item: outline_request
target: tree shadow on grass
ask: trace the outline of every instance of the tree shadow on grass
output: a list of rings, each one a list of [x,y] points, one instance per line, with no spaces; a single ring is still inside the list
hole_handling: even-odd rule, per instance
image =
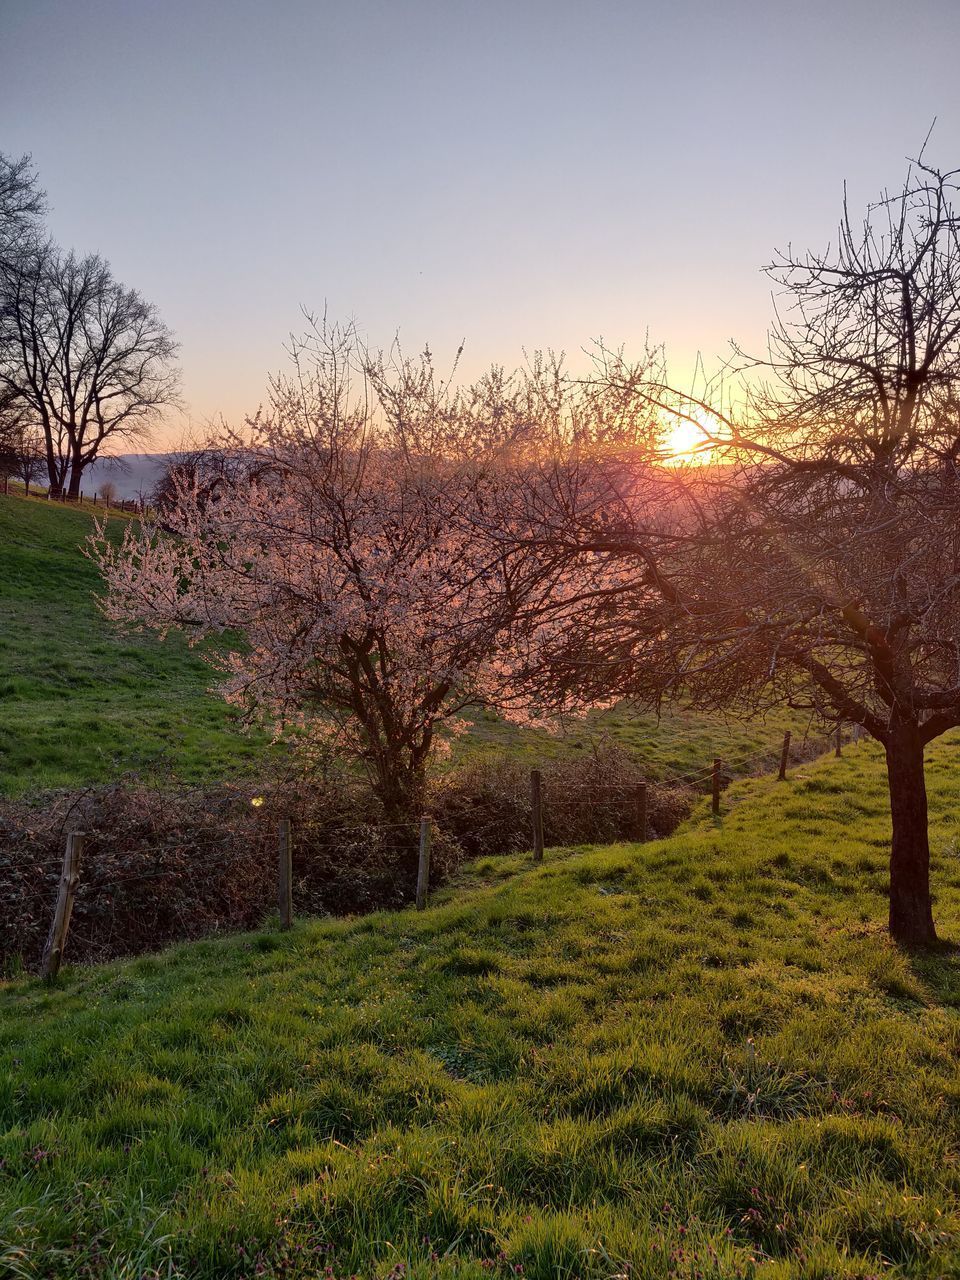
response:
[[[916,978],[920,980],[936,999],[937,1003],[951,1007],[960,1008],[960,943],[947,939],[940,939],[931,947],[904,952],[908,966]]]

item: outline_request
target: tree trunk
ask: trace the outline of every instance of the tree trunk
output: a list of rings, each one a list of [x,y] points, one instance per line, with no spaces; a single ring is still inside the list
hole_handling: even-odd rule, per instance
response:
[[[77,456],[71,460],[70,479],[67,497],[72,500],[76,500],[79,496],[83,467]]]
[[[386,842],[395,846],[395,860],[398,885],[404,898],[415,894],[419,855],[419,825],[424,802],[425,780],[424,769],[398,758],[392,753],[384,753],[376,763],[373,778],[373,788],[381,803],[388,828]]]
[[[911,722],[902,722],[891,727],[886,753],[892,823],[892,841],[890,859],[889,931],[895,940],[908,946],[926,946],[936,941],[929,887],[929,863],[928,812],[924,773],[923,747],[918,726]]]
[[[61,477],[58,465],[55,456],[50,448],[47,448],[46,463],[48,482],[48,493],[51,498],[59,497],[61,485]]]

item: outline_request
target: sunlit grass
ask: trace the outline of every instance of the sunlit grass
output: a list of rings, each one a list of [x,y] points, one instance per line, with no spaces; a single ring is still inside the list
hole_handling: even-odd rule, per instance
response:
[[[891,946],[884,933],[888,820],[879,753],[865,746],[799,770],[791,781],[736,783],[717,822],[704,807],[682,833],[656,844],[549,853],[539,870],[522,857],[476,863],[423,914],[408,911],[203,942],[124,964],[67,971],[59,988],[12,981],[0,996],[0,1255],[10,1275],[35,1277],[245,1276],[384,1275],[536,1277],[838,1277],[955,1275],[959,1261],[960,966],[953,948],[915,959]],[[944,741],[930,757],[936,913],[943,937],[960,940],[960,745]]]
[[[695,776],[709,771],[713,758],[719,756],[736,772],[760,772],[778,763],[785,729],[793,730],[795,755],[805,752],[805,734],[809,731],[810,743],[822,751],[823,730],[798,713],[777,710],[760,719],[747,722],[705,714],[687,706],[672,706],[660,717],[627,706],[568,721],[560,733],[520,728],[491,713],[481,712],[473,719],[470,732],[456,742],[451,763],[478,758],[496,758],[505,752],[530,764],[575,755],[585,756],[606,746],[620,747],[648,766],[651,778],[674,775]]]
[[[13,793],[41,786],[78,785],[110,780],[129,769],[154,770],[189,781],[214,779],[247,769],[264,749],[264,735],[241,734],[235,714],[208,689],[214,679],[208,665],[176,635],[162,642],[149,635],[124,636],[106,624],[95,605],[100,583],[95,566],[82,556],[80,546],[93,527],[93,512],[0,495],[0,792]],[[111,513],[108,526],[119,537],[129,517]]]

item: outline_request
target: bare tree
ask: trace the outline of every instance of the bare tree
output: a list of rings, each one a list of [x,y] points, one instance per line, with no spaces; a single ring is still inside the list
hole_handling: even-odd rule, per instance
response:
[[[527,675],[553,705],[620,697],[649,701],[683,693],[703,706],[754,713],[774,704],[811,707],[828,720],[858,723],[885,748],[892,820],[889,927],[894,938],[916,946],[934,942],[924,748],[960,720],[960,223],[953,207],[958,178],[921,164],[913,166],[902,192],[871,207],[861,227],[844,211],[837,249],[820,255],[782,254],[769,270],[793,304],[776,318],[765,366],[770,380],[740,413],[669,388],[644,365],[632,375],[619,364],[599,374],[662,412],[701,426],[712,464],[658,475],[624,455],[571,459],[542,490],[530,528],[543,530],[537,554],[548,591],[528,632]]]
[[[0,388],[26,405],[43,432],[50,489],[77,497],[84,469],[95,460],[107,439],[144,437],[164,407],[176,403],[178,373],[172,364],[178,345],[152,305],[114,279],[106,262],[95,254],[80,258],[47,243],[37,241],[0,261]]]
[[[0,152],[0,255],[5,256],[26,238],[38,234],[39,221],[46,209],[46,197],[39,185],[30,156],[26,155],[14,161]]]
[[[15,397],[0,395],[0,476],[7,477],[15,474],[17,461],[19,437],[22,426],[22,414],[17,410]]]
[[[24,254],[30,254],[43,238],[41,219],[46,210],[46,197],[40,186],[29,154],[14,160],[0,152],[0,263],[4,272],[14,267]],[[0,450],[6,475],[18,475],[25,464],[29,474],[25,481],[28,485],[34,471],[35,451],[28,427],[29,419],[28,407],[15,390],[0,386]]]
[[[26,413],[16,400],[0,395],[0,475],[17,478],[24,483],[25,491],[29,495],[30,485],[44,473],[44,456],[39,436],[30,424]]]

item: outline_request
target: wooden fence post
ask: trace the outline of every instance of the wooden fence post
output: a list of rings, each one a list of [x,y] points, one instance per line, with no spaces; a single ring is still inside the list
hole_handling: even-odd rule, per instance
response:
[[[533,769],[530,774],[532,831],[533,843],[533,861],[538,862],[543,861],[544,851],[543,812],[542,797],[542,777],[540,769]]]
[[[841,758],[842,754],[842,723],[838,723],[836,729],[835,754],[835,758]]]
[[[778,780],[785,780],[787,775],[787,770],[789,759],[789,755],[791,740],[791,731],[787,730],[784,735],[778,775]]]
[[[720,795],[722,762],[720,758],[714,758],[712,773],[712,811],[714,815],[718,815],[720,811]]]
[[[289,818],[283,818],[280,823],[279,832],[278,904],[281,930],[291,929],[293,920],[291,823]]]
[[[65,851],[53,921],[44,950],[42,964],[42,975],[48,982],[53,980],[59,971],[65,948],[76,888],[79,880],[80,859],[86,837],[79,833],[72,833],[67,836]]]
[[[647,786],[645,782],[637,783],[634,789],[635,819],[635,837],[638,842],[645,842],[647,838]]]
[[[427,816],[422,816],[420,823],[420,835],[418,871],[416,893],[416,907],[418,911],[426,908],[429,888],[431,833],[431,819]]]

